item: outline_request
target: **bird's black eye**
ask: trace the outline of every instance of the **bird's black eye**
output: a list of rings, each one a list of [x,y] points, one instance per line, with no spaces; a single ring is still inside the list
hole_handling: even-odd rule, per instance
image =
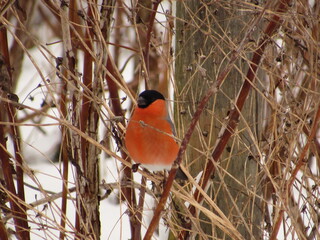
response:
[[[150,104],[159,99],[165,100],[164,96],[159,92],[155,90],[146,90],[142,92],[141,92],[137,101],[138,103],[138,107],[143,108],[145,108],[149,106]]]

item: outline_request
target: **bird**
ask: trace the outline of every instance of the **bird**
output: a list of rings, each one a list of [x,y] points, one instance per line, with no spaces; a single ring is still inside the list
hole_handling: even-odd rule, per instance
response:
[[[133,161],[137,164],[149,170],[154,171],[170,170],[177,156],[179,149],[179,145],[175,138],[175,131],[173,123],[171,120],[169,115],[166,101],[163,95],[159,92],[155,90],[145,90],[139,94],[137,101],[137,105],[135,108],[126,128],[125,143],[126,148]]]

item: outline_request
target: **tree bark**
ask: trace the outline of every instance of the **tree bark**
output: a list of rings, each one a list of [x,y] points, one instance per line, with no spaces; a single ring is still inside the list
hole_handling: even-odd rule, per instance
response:
[[[176,55],[175,75],[177,91],[175,97],[177,101],[176,108],[176,124],[179,136],[183,136],[194,112],[198,102],[215,79],[220,70],[224,67],[233,51],[241,40],[249,21],[252,17],[248,14],[243,14],[231,1],[214,3],[194,0],[177,2],[176,41],[175,55]],[[243,109],[238,127],[238,131],[230,140],[219,162],[215,175],[207,193],[213,198],[220,208],[242,235],[246,239],[259,239],[261,235],[261,211],[257,198],[260,194],[258,174],[258,165],[254,158],[255,153],[254,142],[259,139],[259,129],[257,125],[260,108],[259,104],[260,100],[253,91]],[[220,130],[224,126],[226,116],[231,109],[243,82],[245,74],[248,69],[248,64],[243,58],[238,61],[218,92],[210,101],[200,120],[191,140],[184,164],[190,169],[190,173],[195,176],[205,168],[206,163],[209,159]],[[201,222],[202,230],[209,235],[214,235],[220,238],[228,237],[220,230],[215,228],[214,223],[200,213],[199,218],[207,223]],[[244,57],[250,57],[250,53],[243,53]]]

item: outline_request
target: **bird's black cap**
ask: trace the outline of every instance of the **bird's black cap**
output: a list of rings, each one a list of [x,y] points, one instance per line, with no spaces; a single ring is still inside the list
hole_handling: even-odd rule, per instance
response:
[[[149,106],[150,104],[159,99],[165,100],[164,96],[159,92],[155,90],[146,90],[142,92],[141,92],[137,101],[138,103],[138,107],[141,108],[145,108]]]

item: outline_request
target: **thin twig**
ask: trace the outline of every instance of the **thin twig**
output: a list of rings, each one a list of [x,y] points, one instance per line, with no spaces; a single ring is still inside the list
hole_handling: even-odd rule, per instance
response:
[[[7,148],[7,141],[5,136],[4,126],[0,126],[0,155],[2,170],[8,190],[21,201],[17,201],[9,197],[10,208],[13,213],[15,226],[18,238],[28,240],[30,237],[27,217],[26,212],[26,207],[21,202],[24,202],[25,198],[23,181],[22,161],[18,127],[11,125],[11,134],[13,137],[13,142],[15,154],[17,179],[17,193],[16,191],[13,179],[13,173],[9,158],[9,154]],[[0,95],[6,97],[4,96],[11,93],[12,79],[11,68],[6,28],[0,23],[0,78],[1,80]],[[0,121],[6,121],[7,117],[11,123],[16,121],[16,108],[10,104],[5,104],[0,100]]]
[[[162,0],[157,0],[153,2],[153,7],[152,11],[150,15],[148,29],[146,37],[146,44],[144,54],[144,60],[146,68],[145,89],[149,89],[149,84],[148,86],[149,78],[149,52],[151,41],[151,35],[153,28],[154,22],[158,7]]]
[[[320,118],[320,103],[318,106],[317,112],[314,119],[312,128],[309,136],[308,137],[307,142],[301,152],[298,159],[296,166],[291,174],[291,175],[283,192],[282,196],[283,206],[279,212],[278,218],[277,219],[274,225],[272,233],[270,237],[270,240],[274,240],[278,238],[277,237],[283,218],[285,209],[287,206],[287,200],[291,193],[292,186],[294,182],[299,171],[306,163],[305,157],[310,146],[313,141],[317,131]]]
[[[117,75],[111,63],[111,56],[108,56],[107,69],[110,74],[106,74],[105,78],[106,78],[108,86],[112,107],[113,113],[114,111],[115,116],[122,116],[121,123],[124,127],[126,125],[124,119],[123,111],[122,109],[118,92],[118,88],[116,84],[112,78],[110,78],[110,75],[114,76],[115,79],[117,79]],[[133,219],[130,223],[131,234],[133,238],[133,236],[137,236],[137,230],[135,226],[134,222],[140,222],[137,220],[136,211],[137,206],[136,201],[136,196],[134,188],[131,186],[125,186],[120,190],[122,190],[124,197],[127,202],[129,211],[129,219]],[[123,178],[129,181],[133,181],[133,178],[131,168],[123,165],[123,170],[124,174]],[[122,158],[126,161],[131,164],[131,160],[120,145],[120,151]],[[117,129],[120,135],[123,136],[124,132],[119,126]]]
[[[142,176],[141,181],[140,194],[139,199],[136,216],[135,215],[134,224],[136,229],[135,230],[135,235],[132,236],[132,240],[140,240],[141,238],[141,231],[143,211],[144,206],[146,189],[147,189],[146,184],[146,180],[147,180],[145,176]]]

